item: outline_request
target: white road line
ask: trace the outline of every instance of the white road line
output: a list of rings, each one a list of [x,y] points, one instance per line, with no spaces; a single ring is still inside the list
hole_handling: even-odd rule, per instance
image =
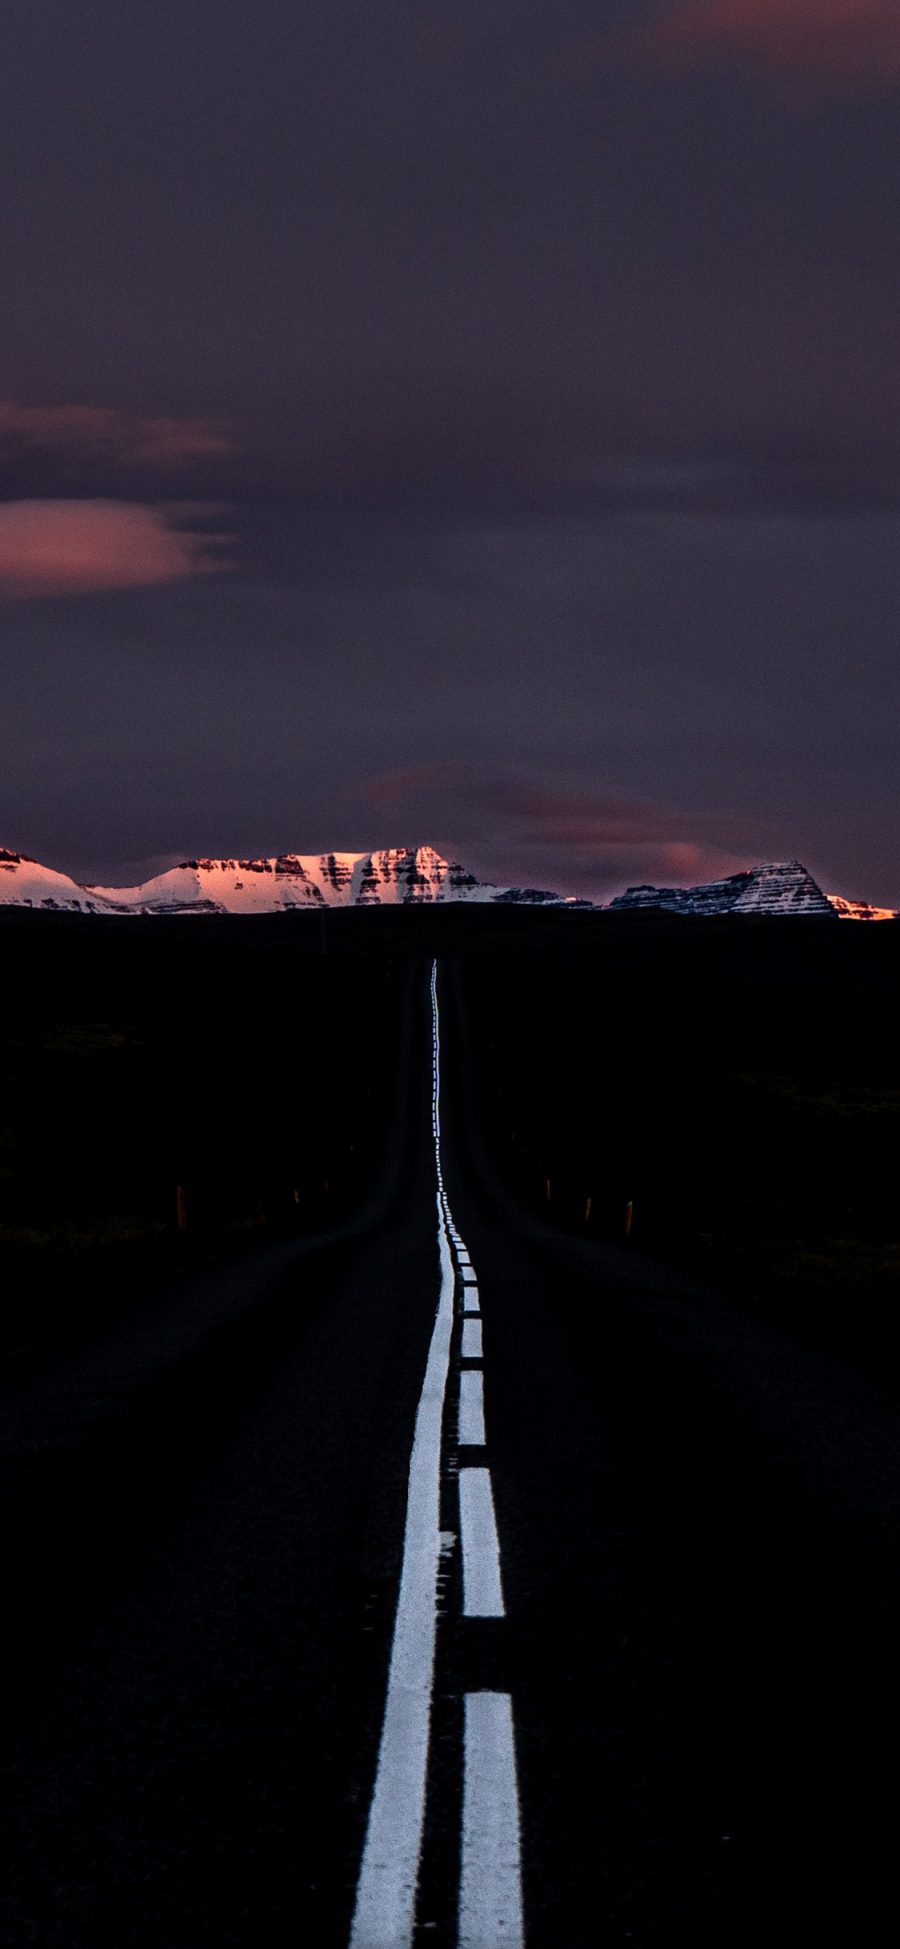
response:
[[[482,1372],[477,1369],[463,1369],[460,1373],[460,1384],[458,1438],[461,1445],[480,1446],[485,1444],[485,1434]]]
[[[409,1949],[413,1936],[427,1774],[436,1627],[437,1583],[440,1555],[439,1519],[441,1430],[453,1318],[454,1275],[440,1192],[437,1201],[441,1289],[417,1415],[410,1466],[403,1556],[382,1735],[350,1939],[350,1949]],[[436,991],[436,971],[432,972],[435,1149],[439,1161],[439,1025]]]
[[[477,1275],[470,1265],[462,1269],[462,1279],[464,1284],[472,1284],[477,1283]]]
[[[463,1301],[463,1312],[467,1315],[480,1313],[480,1308],[477,1287],[469,1287],[464,1290]]]
[[[524,1949],[521,1884],[520,1830],[511,1699],[507,1694],[475,1691],[465,1696],[465,1735],[462,1855],[458,1941],[459,1949]]]
[[[461,1357],[465,1359],[481,1359],[483,1355],[482,1338],[482,1324],[480,1319],[465,1318],[463,1323],[461,1341]]]
[[[500,1568],[499,1546],[489,1469],[481,1467],[464,1467],[458,1476],[463,1590],[463,1614],[468,1617],[498,1618],[505,1615]]]

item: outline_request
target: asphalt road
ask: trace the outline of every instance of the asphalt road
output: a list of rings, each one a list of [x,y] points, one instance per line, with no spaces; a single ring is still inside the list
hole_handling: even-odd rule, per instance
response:
[[[2,1380],[6,1603],[13,1645],[4,1667],[4,1943],[55,1949],[269,1949],[527,1944],[529,1949],[886,1940],[895,1930],[898,1403],[874,1379],[635,1256],[555,1235],[510,1205],[481,1147],[477,1079],[469,1075],[463,982],[451,968],[440,973],[442,1197],[437,1190],[429,971],[415,975],[380,1185],[354,1225],[315,1245],[278,1245],[242,1267],[128,1310],[89,1339],[10,1368]]]

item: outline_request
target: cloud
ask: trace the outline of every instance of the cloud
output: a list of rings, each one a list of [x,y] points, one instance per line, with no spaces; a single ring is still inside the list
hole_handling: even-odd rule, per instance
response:
[[[741,869],[765,851],[749,820],[739,821],[729,812],[699,814],[666,806],[624,801],[577,780],[490,762],[449,761],[397,769],[368,779],[363,796],[396,833],[400,821],[409,843],[425,840],[457,854],[480,874],[499,882],[542,886],[603,898],[631,883],[692,884]]]
[[[56,406],[25,406],[0,399],[0,459],[26,452],[43,452],[70,457],[109,460],[124,468],[180,467],[224,455],[231,451],[232,443],[220,425],[208,419],[148,416],[106,407],[84,405]]]
[[[895,0],[683,0],[617,43],[625,52],[647,56],[663,67],[677,70],[698,66],[723,55],[736,57],[762,75],[805,86],[843,92],[854,88],[889,89],[900,84],[900,8]]]
[[[0,505],[0,598],[64,595],[167,583],[216,572],[230,565],[227,552],[231,537],[195,526],[212,510],[165,507],[106,500],[21,500]]]

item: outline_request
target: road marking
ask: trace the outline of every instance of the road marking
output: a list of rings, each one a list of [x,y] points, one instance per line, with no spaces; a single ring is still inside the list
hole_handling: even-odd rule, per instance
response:
[[[485,1444],[485,1434],[482,1372],[477,1369],[463,1369],[460,1373],[460,1387],[458,1437],[460,1445],[480,1446]]]
[[[409,1949],[413,1936],[427,1776],[435,1647],[440,1539],[439,1521],[441,1433],[453,1318],[454,1275],[440,1189],[437,1196],[440,1281],[438,1304],[418,1409],[410,1465],[402,1566],[380,1747],[350,1939],[350,1949]],[[432,973],[435,1144],[439,1161],[440,1124],[439,1033],[435,968]]]
[[[524,1935],[522,1912],[520,1829],[511,1698],[506,1694],[484,1691],[465,1695],[463,1824],[458,1943],[460,1949],[523,1949]]]
[[[440,1029],[436,963],[432,965],[433,1081],[432,1114],[436,1175],[440,1287],[426,1370],[418,1407],[410,1463],[402,1564],[381,1739],[348,1949],[413,1949],[428,1769],[438,1603],[447,1581],[447,1565],[456,1538],[439,1528],[441,1439],[454,1312],[456,1273],[450,1247],[454,1245],[462,1281],[462,1358],[482,1357],[477,1280],[464,1241],[454,1224],[443,1183],[440,1141]],[[511,1699],[506,1694],[483,1691],[465,1695],[463,1821],[457,1949],[524,1949],[518,1801]],[[504,1617],[499,1545],[489,1469],[465,1466],[458,1474],[464,1615],[471,1617]],[[458,1436],[462,1446],[485,1445],[483,1374],[478,1367],[460,1370]]]
[[[501,1581],[499,1547],[489,1469],[482,1467],[463,1467],[458,1476],[463,1588],[463,1614],[468,1617],[503,1617],[505,1613]]]
[[[461,1342],[461,1357],[465,1359],[481,1359],[483,1355],[482,1338],[482,1324],[480,1319],[466,1318],[463,1323]]]

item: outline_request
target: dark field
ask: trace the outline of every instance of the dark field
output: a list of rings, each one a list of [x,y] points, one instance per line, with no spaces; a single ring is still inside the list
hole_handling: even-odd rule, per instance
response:
[[[320,1231],[342,1219],[363,1196],[391,1107],[392,1053],[400,1027],[403,969],[385,959],[362,973],[352,960],[309,956],[303,944],[252,927],[223,938],[214,927],[85,928],[75,921],[15,916],[0,931],[4,1002],[0,1033],[0,1275],[3,1291],[2,1343],[17,1346],[133,1296],[134,1290],[244,1248],[265,1230]]]
[[[5,1343],[14,1345],[188,1265],[244,1247],[266,1228],[321,1231],[351,1211],[364,1195],[393,1113],[391,1085],[409,964],[436,955],[457,967],[487,1136],[510,1188],[556,1227],[616,1241],[630,1228],[634,1246],[727,1287],[803,1332],[896,1359],[900,1228],[900,926],[453,908],[240,920],[97,921],[55,916],[3,915],[2,1109],[0,1113],[0,1237]]]
[[[471,1281],[459,1265],[437,1453],[434,1705],[418,1908],[424,1940],[456,1944],[465,1697],[494,1689],[513,1700],[527,1949],[592,1949],[597,1940],[661,1949],[876,1940],[892,1902],[898,1568],[896,1257],[900,927],[453,909],[253,920],[110,921],[15,916],[0,922],[4,974],[2,1496],[9,1590],[10,1680],[1,1697],[12,1879],[0,1896],[2,1941],[58,1949],[291,1949],[299,1942],[346,1949],[382,1726],[419,1402],[438,1320],[429,958],[439,956],[441,1166],[454,1221],[476,1268],[485,1340],[465,1349]],[[463,1609],[468,1570],[459,1478],[478,1465],[492,1482],[506,1613]],[[465,1373],[483,1376],[483,1440],[460,1426]]]
[[[900,928],[810,922],[651,921],[607,956],[601,951],[517,969],[482,964],[467,977],[468,1017],[497,1160],[516,1194],[558,1226],[615,1241],[629,1233],[635,1247],[735,1291],[802,1332],[896,1359],[900,1351],[900,1044],[897,1029]]]

